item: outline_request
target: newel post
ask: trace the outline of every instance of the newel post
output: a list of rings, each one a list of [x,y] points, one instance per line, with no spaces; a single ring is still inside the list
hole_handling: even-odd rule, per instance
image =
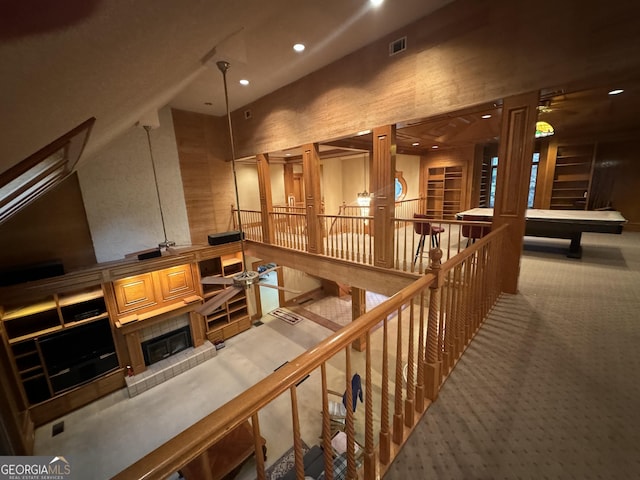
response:
[[[430,260],[430,273],[434,274],[436,278],[430,287],[428,318],[427,329],[425,376],[425,394],[428,399],[435,401],[438,395],[440,385],[441,373],[441,362],[438,360],[439,336],[438,328],[440,289],[442,285],[441,265],[442,251],[439,247],[430,250],[429,256]]]

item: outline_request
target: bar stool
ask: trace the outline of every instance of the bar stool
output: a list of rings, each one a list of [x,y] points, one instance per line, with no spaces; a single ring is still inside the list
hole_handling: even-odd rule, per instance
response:
[[[413,263],[415,264],[418,258],[423,252],[425,237],[430,234],[431,240],[431,247],[434,248],[439,247],[439,235],[446,230],[440,226],[432,226],[430,222],[420,221],[414,221],[414,230],[416,234],[420,235],[420,239],[417,248]],[[413,218],[416,219],[428,219],[427,215],[414,213]]]
[[[461,233],[463,237],[468,238],[467,243],[467,247],[471,244],[475,243],[475,240],[483,237],[491,232],[491,226],[485,226],[483,225],[479,226],[466,224],[462,226]],[[461,221],[482,221],[486,222],[487,218],[482,216],[468,215],[463,215]]]

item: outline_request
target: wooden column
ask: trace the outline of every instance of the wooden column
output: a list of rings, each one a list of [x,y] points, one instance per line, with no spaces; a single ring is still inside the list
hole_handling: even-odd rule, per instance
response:
[[[264,243],[270,244],[274,244],[274,233],[273,224],[269,212],[272,211],[272,197],[271,186],[270,167],[268,154],[258,154],[256,157],[259,188],[259,192],[261,211],[262,234]]]
[[[366,312],[366,291],[367,290],[351,286],[352,308],[352,320],[355,320]],[[366,335],[363,336],[355,340],[352,345],[354,349],[361,352],[365,350],[366,346]]]
[[[373,158],[371,182],[371,189],[374,196],[373,200],[374,234],[374,266],[393,268],[393,228],[392,219],[394,215],[395,203],[396,131],[395,124],[373,129]]]
[[[321,212],[320,164],[319,152],[317,144],[307,144],[302,147],[304,185],[305,187],[305,203],[307,220],[308,252],[312,253],[323,254],[322,230],[320,227],[320,221],[318,216]]]
[[[525,219],[532,158],[534,147],[535,125],[537,118],[537,108],[539,96],[538,91],[506,98],[503,103],[502,124],[498,156],[499,160],[497,177],[493,225],[494,229],[506,224],[510,225],[507,241],[503,253],[505,270],[503,274],[502,291],[509,293],[517,293],[518,278],[525,225]]]

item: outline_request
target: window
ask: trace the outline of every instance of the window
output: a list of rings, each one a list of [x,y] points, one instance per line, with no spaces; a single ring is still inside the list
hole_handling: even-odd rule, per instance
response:
[[[2,223],[37,198],[62,181],[71,173],[83,150],[95,118],[91,118],[31,156],[0,175],[0,223]]]
[[[527,208],[533,208],[534,204],[535,193],[537,178],[537,173],[540,155],[538,151],[533,154],[532,160],[531,173],[529,185]],[[495,195],[498,161],[498,157],[496,156],[491,158],[490,184],[489,207],[494,208]]]

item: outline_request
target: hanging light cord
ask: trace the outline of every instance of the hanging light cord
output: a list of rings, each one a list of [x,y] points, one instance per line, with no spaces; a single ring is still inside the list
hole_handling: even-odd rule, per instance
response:
[[[241,234],[240,242],[243,266],[246,271],[246,263],[243,236],[243,231],[240,211],[239,206],[239,197],[237,180],[236,176],[236,172],[235,157],[236,159],[232,125],[229,105],[227,85],[226,73],[230,66],[230,63],[225,61],[218,61],[216,64],[223,76],[226,110],[231,148],[231,155],[232,167],[235,191],[236,209],[238,226]]]
[[[167,236],[166,230],[159,189],[153,153],[150,135],[151,126],[145,125],[142,127],[145,129],[147,137],[152,167],[153,170],[154,180],[160,213],[164,237],[164,242],[158,245],[161,247],[165,247],[174,246],[176,242],[168,241]]]

